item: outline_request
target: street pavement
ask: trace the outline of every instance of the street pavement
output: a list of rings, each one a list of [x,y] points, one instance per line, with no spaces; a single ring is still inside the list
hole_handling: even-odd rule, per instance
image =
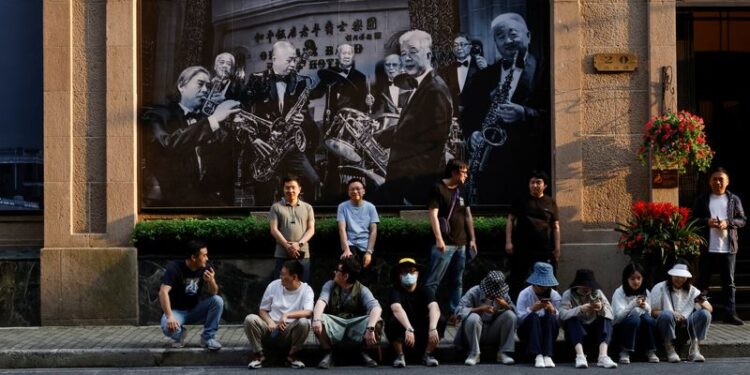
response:
[[[74,374],[89,375],[158,375],[176,374],[193,375],[217,374],[221,375],[240,374],[275,374],[279,375],[293,373],[303,374],[312,372],[318,374],[328,373],[335,374],[348,374],[355,373],[365,375],[369,374],[400,375],[496,375],[500,373],[504,375],[563,375],[584,374],[588,375],[603,374],[633,375],[656,374],[703,375],[707,373],[726,375],[747,375],[750,358],[722,358],[710,359],[704,363],[689,363],[685,362],[677,364],[663,363],[656,364],[642,363],[635,363],[620,366],[616,369],[607,369],[592,367],[584,370],[575,368],[569,363],[561,364],[554,369],[537,369],[524,364],[511,366],[492,364],[482,364],[472,367],[457,365],[442,365],[436,368],[428,368],[421,366],[410,366],[405,369],[395,369],[383,366],[376,368],[346,367],[335,367],[328,370],[307,369],[303,370],[291,370],[287,368],[275,368],[255,370],[248,370],[243,366],[178,367],[120,368],[86,368],[64,369],[24,369],[0,370],[0,374],[70,375]]]
[[[231,366],[245,366],[248,361],[248,343],[241,325],[226,325],[220,327],[216,338],[225,346],[220,351],[209,353],[199,346],[201,326],[188,326],[187,346],[179,350],[168,347],[171,341],[164,337],[157,326],[42,327],[0,328],[0,368],[128,367],[171,366]],[[711,325],[708,338],[701,348],[702,353],[712,362],[715,358],[750,357],[750,324],[735,326],[717,323]],[[465,356],[452,343],[455,328],[450,326],[435,355],[444,364],[461,364]],[[312,333],[304,346],[303,359],[309,366],[314,366],[323,355]],[[556,360],[562,368],[570,367],[570,349],[562,342],[562,333],[558,340]],[[383,343],[383,358],[379,369],[390,369],[391,357],[387,344]],[[356,351],[343,368],[359,371],[356,360],[350,360],[358,357]],[[486,351],[483,355],[483,362],[491,363],[494,352]],[[409,366],[413,369],[421,371],[421,366]],[[512,369],[529,366],[526,364]]]

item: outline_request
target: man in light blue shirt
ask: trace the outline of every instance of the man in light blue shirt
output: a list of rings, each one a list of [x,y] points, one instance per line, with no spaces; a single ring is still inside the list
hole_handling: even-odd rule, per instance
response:
[[[349,200],[339,204],[337,211],[337,221],[342,251],[341,260],[355,255],[363,269],[359,281],[369,284],[372,279],[372,256],[377,234],[377,225],[379,218],[376,208],[373,204],[363,199],[365,190],[363,181],[357,178],[351,178],[347,185]]]

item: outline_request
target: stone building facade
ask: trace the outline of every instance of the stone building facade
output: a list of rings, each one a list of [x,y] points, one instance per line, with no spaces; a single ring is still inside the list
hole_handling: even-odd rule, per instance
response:
[[[137,250],[130,243],[131,230],[139,219],[137,162],[139,86],[139,33],[141,2],[136,0],[43,0],[44,109],[44,194],[46,198],[43,218],[7,217],[0,222],[1,246],[41,246],[41,323],[47,325],[62,324],[135,324],[138,320]],[[549,0],[551,12],[552,151],[553,194],[560,208],[562,234],[561,285],[569,284],[576,267],[597,269],[601,283],[610,291],[619,283],[619,272],[628,259],[617,251],[614,224],[627,218],[631,201],[639,199],[676,200],[676,192],[649,189],[649,170],[639,164],[634,156],[639,144],[641,127],[651,116],[675,106],[674,87],[665,87],[663,68],[676,69],[676,8],[683,6],[750,6],[750,1],[600,0]],[[594,54],[632,52],[639,60],[635,72],[601,74],[593,69]],[[421,1],[412,1],[411,7],[418,7]]]

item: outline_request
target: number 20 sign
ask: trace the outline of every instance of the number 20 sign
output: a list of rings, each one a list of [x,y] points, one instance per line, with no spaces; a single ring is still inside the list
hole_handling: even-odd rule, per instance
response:
[[[636,55],[630,53],[603,53],[594,55],[594,67],[597,72],[631,72],[635,70],[638,64]]]

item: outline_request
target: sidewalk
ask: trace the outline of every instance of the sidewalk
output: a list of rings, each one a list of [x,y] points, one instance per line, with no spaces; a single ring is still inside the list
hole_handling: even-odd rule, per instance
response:
[[[14,328],[0,328],[0,368],[47,367],[120,367],[217,365],[246,366],[248,359],[249,346],[242,327],[238,325],[220,326],[217,338],[224,346],[219,352],[209,353],[199,347],[201,326],[188,326],[188,336],[185,349],[169,349],[170,340],[164,337],[158,326],[48,327]],[[712,325],[709,331],[709,338],[700,350],[708,359],[720,357],[750,357],[750,324],[734,326],[717,323]],[[442,362],[463,361],[462,355],[451,345],[455,328],[449,327],[436,355]],[[322,355],[312,333],[306,344],[306,362],[311,368]],[[390,350],[384,350],[385,366],[390,364]],[[558,345],[559,353],[565,346]]]

